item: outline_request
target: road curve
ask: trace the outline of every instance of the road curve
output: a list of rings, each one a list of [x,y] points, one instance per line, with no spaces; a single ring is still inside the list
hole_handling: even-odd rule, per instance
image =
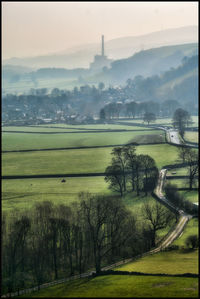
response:
[[[183,231],[184,228],[187,223],[192,217],[192,215],[184,213],[184,211],[179,209],[176,207],[164,197],[163,193],[163,189],[164,181],[166,177],[167,169],[162,169],[160,172],[159,176],[158,183],[154,191],[154,192],[157,198],[158,197],[160,202],[167,206],[171,209],[178,212],[180,216],[179,220],[176,226],[172,232],[168,235],[167,236],[157,248],[153,249],[150,253],[154,253],[158,252],[163,249],[169,246],[176,238],[180,236]]]

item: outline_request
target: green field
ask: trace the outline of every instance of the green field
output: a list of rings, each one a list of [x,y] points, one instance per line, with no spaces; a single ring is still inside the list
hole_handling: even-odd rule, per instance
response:
[[[194,278],[160,277],[152,277],[124,275],[110,275],[89,279],[85,278],[48,288],[29,294],[29,297],[159,297],[198,297],[198,280]],[[41,132],[63,132],[78,131],[82,129],[113,129],[141,130],[142,127],[115,125],[79,125],[75,126],[62,124],[56,125],[49,125],[34,127],[4,127],[5,130],[31,131],[38,132],[38,134],[16,133],[2,133],[2,149],[10,151],[31,149],[73,147],[121,144],[137,141],[142,142],[154,142],[159,139],[164,141],[164,131],[156,130],[129,132],[118,132],[100,133],[100,132],[68,134],[61,133],[57,134],[39,134]],[[29,210],[38,202],[49,200],[56,204],[70,204],[78,199],[79,192],[83,191],[95,194],[114,195],[112,191],[108,189],[108,185],[105,181],[103,176],[97,177],[73,177],[67,178],[63,176],[56,178],[2,180],[2,210],[10,216],[12,209],[21,211]],[[2,175],[19,175],[91,173],[104,172],[111,160],[112,147],[108,148],[78,149],[47,151],[8,153],[2,153]],[[149,273],[164,273],[175,274],[188,272],[193,273],[198,273],[198,250],[192,251],[177,250],[175,251],[163,252],[149,256],[123,266],[118,270],[137,271]],[[168,164],[180,163],[177,147],[167,144],[147,145],[136,146],[136,154],[148,154],[154,158],[159,169]],[[140,197],[132,193],[128,193],[123,198],[124,203],[135,214],[138,226],[143,217],[142,206],[145,202],[155,202],[154,198],[150,194],[146,197],[141,193]],[[187,225],[183,234],[173,244],[183,247],[187,236],[198,233],[198,219],[192,219]],[[181,191],[185,198],[196,203],[198,199],[198,192]],[[187,168],[179,168],[166,172],[169,176],[175,171],[177,175],[187,175]],[[169,181],[181,187],[185,187],[187,180],[179,179]],[[171,224],[157,233],[159,239],[169,231]],[[170,123],[171,119],[162,119],[155,122],[164,124]],[[64,177],[67,182],[61,182]],[[55,126],[61,128],[49,128]]]
[[[2,129],[4,131],[20,131],[41,132],[67,132],[79,130],[79,131],[90,130],[94,131],[97,130],[125,130],[141,130],[143,129],[139,126],[131,126],[112,124],[104,124],[80,125],[57,124],[56,124],[42,124],[44,125],[26,126],[3,126]],[[150,128],[146,128],[143,130],[153,130]]]
[[[62,178],[33,179],[7,180],[2,180],[2,207],[3,211],[8,211],[13,209],[13,208],[21,210],[33,207],[36,202],[40,202],[46,200],[51,201],[56,204],[70,204],[78,198],[78,193],[83,191],[92,193],[97,194],[110,194],[111,192],[108,188],[108,184],[104,181],[104,177],[93,177],[71,178],[65,178],[66,182],[61,182],[64,177]]]
[[[89,192],[95,194],[102,194],[106,195],[110,194],[115,194],[120,195],[118,193],[114,193],[108,189],[108,185],[105,181],[103,176],[101,177],[91,177],[65,178],[66,182],[61,182],[64,177],[60,178],[30,179],[26,179],[2,180],[2,207],[3,211],[7,211],[13,209],[24,209],[28,208],[33,207],[35,202],[40,202],[45,200],[49,200],[56,204],[69,204],[73,201],[77,200],[79,192]],[[141,206],[146,202],[153,202],[154,200],[151,195],[145,196],[141,192],[142,196],[138,196],[134,193],[127,193],[123,198],[123,200],[126,205],[133,213],[137,214],[137,217],[142,217]]]
[[[11,153],[4,153],[2,156],[2,175],[22,175],[35,174],[33,175],[42,174],[56,174],[85,173],[104,172],[111,160],[111,154],[112,148],[97,148],[95,149],[88,149],[70,150],[64,151],[60,150],[52,151],[27,152]],[[158,145],[148,145],[138,146],[136,150],[137,154],[148,154],[154,158],[158,167],[160,168],[164,165],[169,164],[176,163],[178,157],[176,148],[166,144]]]
[[[85,298],[94,297],[112,297],[116,298],[123,297],[130,297],[134,298],[139,297],[156,297],[160,298],[165,297],[177,297],[182,298],[184,297],[189,298],[194,297],[198,297],[198,278],[160,277],[133,276],[129,275],[110,275],[108,276],[102,276],[91,279],[86,278],[73,281],[47,288],[40,291],[29,294],[28,293],[29,297],[87,297]]]
[[[154,124],[159,125],[159,124],[162,125],[168,125],[166,126],[172,125],[172,123],[171,118],[163,118],[159,119],[160,118],[156,119],[156,121],[149,124],[150,125],[156,125]],[[136,119],[138,118],[134,119],[120,120],[120,122],[134,123],[143,124],[145,124],[148,128],[147,122],[144,122],[143,119]]]
[[[189,201],[194,203],[198,203],[199,199],[199,196],[198,191],[179,191],[183,196],[183,197]]]
[[[151,140],[157,142],[165,142],[164,133],[159,130],[148,131],[144,132],[140,131],[132,132],[102,132],[80,133],[73,134],[75,133],[61,134],[63,133],[55,134],[40,134],[18,133],[2,133],[2,150],[8,151],[17,150],[35,149],[56,148],[74,147],[93,146],[100,146],[109,145],[124,144],[134,142],[135,137],[149,134],[152,136]],[[48,128],[47,130],[53,130]],[[45,127],[43,130],[46,130]],[[42,130],[42,128],[38,129]]]
[[[179,188],[189,188],[189,179],[185,178],[187,179],[168,179],[167,178],[166,183],[169,183],[175,185]],[[198,187],[198,179],[196,179],[194,185],[193,183],[193,188],[196,187],[194,188]]]
[[[141,258],[135,261],[119,267],[115,268],[115,270],[126,271],[132,272],[131,271],[147,273],[152,273],[159,274],[157,273],[173,274],[194,273],[198,274],[198,252],[197,250],[189,252],[182,251],[178,250],[173,251],[163,252],[158,253]]]
[[[186,131],[184,137],[184,138],[186,141],[198,143],[198,139],[199,135],[198,132],[190,132]]]

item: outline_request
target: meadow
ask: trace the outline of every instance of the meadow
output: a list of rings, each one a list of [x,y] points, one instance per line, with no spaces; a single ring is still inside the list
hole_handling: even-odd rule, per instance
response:
[[[86,133],[82,131],[75,134],[68,131],[67,134],[62,132],[55,134],[46,134],[14,133],[2,133],[2,150],[5,151],[35,149],[61,148],[70,147],[101,146],[123,144],[134,142],[134,138],[137,136],[149,135],[154,137],[149,137],[152,141],[156,139],[157,142],[165,142],[164,133],[160,130],[150,130],[145,132],[141,131],[136,131],[132,132],[128,131],[122,132],[97,132],[91,131],[90,133]],[[37,128],[33,128],[30,130],[37,132],[37,130],[41,130],[49,132],[53,132],[54,129]]]
[[[199,135],[198,132],[190,132],[186,131],[184,137],[184,138],[186,141],[198,143],[198,139]]]
[[[104,172],[111,160],[111,155],[112,147],[108,148],[82,149],[64,151],[64,150],[28,152],[18,152],[4,153],[2,157],[2,175],[17,175],[60,174],[89,173]],[[136,147],[136,154],[147,154],[151,156],[155,159],[158,169],[167,164],[177,163],[178,159],[178,155],[176,147],[173,147],[167,144],[143,145]]]
[[[135,298],[140,297],[145,298],[154,297],[161,298],[172,297],[187,298],[198,297],[198,278],[161,277],[121,275],[107,275],[90,279],[86,278],[80,279],[51,287],[29,294],[30,298],[38,297],[36,298],[44,297],[87,297],[85,298],[94,297],[111,297],[115,298],[124,297],[130,297]]]
[[[192,250],[188,252],[187,250],[174,250],[165,252],[165,251],[161,252],[141,258],[133,262],[121,266],[114,269],[114,270],[125,271],[129,271],[129,272],[133,271],[138,272],[158,274],[162,273],[169,274],[173,274],[194,273],[198,274],[198,262],[197,264],[198,256],[198,250]]]

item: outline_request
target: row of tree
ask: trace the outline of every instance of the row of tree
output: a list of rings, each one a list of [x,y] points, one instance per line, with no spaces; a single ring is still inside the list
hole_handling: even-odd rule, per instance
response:
[[[139,117],[143,117],[144,114],[154,114],[154,117],[172,117],[172,116],[176,109],[180,107],[182,105],[177,102],[178,101],[172,100],[167,100],[163,102],[147,101],[139,102],[133,101],[129,101],[124,103],[120,102],[112,102],[107,104],[102,108],[101,109],[99,113],[99,116],[101,120],[107,120],[115,118],[124,117],[132,118]]]
[[[166,208],[158,203],[154,204],[146,204],[142,209],[142,220],[139,225],[136,217],[125,206],[120,198],[116,197],[94,196],[88,193],[81,193],[79,197],[79,201],[70,206],[62,205],[54,205],[50,202],[43,202],[35,205],[34,209],[21,214],[14,212],[9,215],[3,214],[2,221],[2,292],[5,293],[37,285],[59,278],[95,269],[97,273],[101,271],[101,267],[123,258],[132,257],[143,252],[147,251],[156,244],[156,233],[158,229],[163,228],[169,225],[169,221],[174,220],[173,214]]]
[[[144,154],[136,155],[136,148],[133,146],[114,147],[111,153],[112,156],[111,165],[108,166],[105,171],[105,181],[109,183],[109,188],[115,191],[120,193],[121,196],[128,191],[136,191],[138,196],[140,193],[140,191],[144,191],[146,195],[154,189],[157,182],[158,174],[158,170],[155,163],[154,159],[148,155],[142,155]]]

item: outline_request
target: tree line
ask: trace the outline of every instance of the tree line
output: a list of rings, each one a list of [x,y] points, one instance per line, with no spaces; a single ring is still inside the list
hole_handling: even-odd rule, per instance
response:
[[[133,146],[114,147],[111,153],[112,157],[111,164],[106,168],[105,173],[105,181],[109,183],[109,188],[117,192],[122,196],[127,192],[131,192],[136,191],[137,195],[139,195],[142,190],[146,195],[154,189],[156,185],[158,177],[158,170],[155,163],[154,159],[148,155],[142,155],[144,154],[136,155],[136,148]]]
[[[35,204],[34,208],[25,212],[20,212],[14,211],[8,215],[3,212],[2,220],[2,293],[10,292],[51,281],[55,279],[66,277],[87,271],[94,270],[99,273],[102,267],[123,258],[133,257],[149,250],[156,245],[157,240],[157,231],[161,228],[168,226],[175,219],[173,214],[166,208],[158,203],[147,203],[143,206],[141,211],[142,219],[137,222],[137,216],[127,209],[120,197],[114,196],[93,195],[88,193],[79,193],[79,200],[70,205],[57,204],[47,201]]]
[[[104,107],[100,109],[99,116],[100,119],[102,120],[119,119],[119,117],[124,117],[131,118],[140,117],[144,118],[144,122],[148,120],[146,119],[149,114],[154,117],[150,121],[155,121],[157,116],[158,117],[171,117],[177,108],[181,107],[180,103],[172,99],[163,102],[149,101],[135,102],[137,101],[132,100],[122,103],[124,102],[113,102],[107,103]]]

